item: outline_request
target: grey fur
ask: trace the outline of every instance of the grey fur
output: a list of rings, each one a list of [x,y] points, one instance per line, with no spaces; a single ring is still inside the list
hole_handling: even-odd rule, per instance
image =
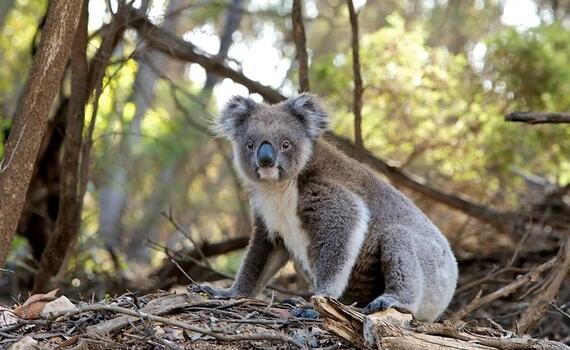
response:
[[[318,136],[327,129],[328,117],[316,98],[309,94],[303,94],[279,104],[273,105],[257,104],[250,99],[234,98],[226,106],[218,123],[219,129],[233,142],[235,166],[249,192],[255,224],[248,250],[233,286],[227,290],[207,289],[219,297],[254,296],[290,258],[305,273],[313,285],[315,294],[330,295],[348,303],[356,303],[371,312],[391,307],[395,307],[410,312],[420,319],[434,320],[443,312],[451,300],[456,286],[458,271],[454,256],[446,239],[435,226],[412,202],[396,189],[380,180],[369,168],[344,155]],[[258,164],[255,150],[263,142],[269,142],[277,151],[275,170],[262,168]]]

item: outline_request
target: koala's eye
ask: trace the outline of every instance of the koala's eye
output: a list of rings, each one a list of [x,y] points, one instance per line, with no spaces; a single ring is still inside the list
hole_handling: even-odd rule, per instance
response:
[[[281,144],[281,148],[284,150],[289,149],[290,145],[290,142],[287,140],[283,141]]]
[[[254,142],[250,140],[248,141],[247,141],[246,145],[247,149],[252,150],[253,150],[254,146]]]

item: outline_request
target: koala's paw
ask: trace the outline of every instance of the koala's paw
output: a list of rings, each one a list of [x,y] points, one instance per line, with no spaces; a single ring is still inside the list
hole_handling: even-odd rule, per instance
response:
[[[232,298],[236,296],[231,289],[226,289],[216,288],[206,285],[200,285],[196,284],[194,285],[190,285],[187,289],[192,292],[196,292],[198,293],[202,292],[208,294],[211,298],[216,299],[228,299]]]
[[[371,314],[376,312],[385,310],[389,308],[394,308],[400,305],[399,301],[395,298],[391,296],[386,295],[382,295],[377,298],[367,305],[364,310],[366,314]]]
[[[297,318],[316,319],[318,319],[320,316],[319,312],[318,312],[311,308],[305,308],[295,307],[290,311],[291,315]]]
[[[292,307],[296,307],[299,308],[309,306],[309,308],[311,304],[301,297],[297,296],[293,296],[293,297],[285,299],[281,302],[281,304]]]

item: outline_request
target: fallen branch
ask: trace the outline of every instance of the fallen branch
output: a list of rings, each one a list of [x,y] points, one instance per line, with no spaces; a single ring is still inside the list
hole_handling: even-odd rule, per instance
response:
[[[570,270],[570,235],[568,235],[566,239],[562,244],[553,267],[542,292],[537,295],[528,308],[522,316],[518,325],[518,330],[523,333],[527,333],[536,326],[550,305],[557,296],[561,286]]]
[[[514,112],[505,116],[505,121],[520,122],[530,124],[551,124],[570,123],[570,114],[564,113],[542,112]]]
[[[367,316],[329,297],[316,296],[312,298],[315,308],[323,318],[325,328],[349,341],[358,347],[365,347],[383,349],[415,350],[420,349],[453,349],[476,350],[482,349],[523,350],[570,350],[570,347],[558,342],[526,337],[519,337],[507,331],[471,325],[460,322],[431,323],[413,320],[411,314],[403,314],[394,309],[390,309]]]
[[[460,320],[476,309],[500,298],[505,297],[513,293],[528,283],[536,282],[542,273],[553,267],[555,263],[555,259],[551,259],[528,272],[528,273],[496,291],[481,297],[479,293],[470,303],[452,315],[451,320]]]

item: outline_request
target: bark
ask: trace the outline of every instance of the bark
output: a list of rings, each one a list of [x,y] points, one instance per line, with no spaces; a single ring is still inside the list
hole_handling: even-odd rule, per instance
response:
[[[292,11],[292,19],[293,35],[295,43],[297,57],[296,57],[299,67],[299,82],[300,92],[310,91],[309,78],[308,56],[306,48],[306,39],[304,25],[302,15],[302,0],[293,0]]]
[[[359,50],[359,36],[358,15],[355,10],[354,5],[352,0],[347,0],[347,4],[349,11],[349,15],[351,27],[351,43],[352,49],[354,85],[353,96],[354,131],[355,135],[355,145],[360,148],[363,148],[362,129],[362,102],[363,86],[361,74],[361,70]]]
[[[28,80],[16,112],[13,127],[7,141],[3,160],[0,164],[0,202],[2,206],[0,210],[0,266],[4,265],[23,207],[35,163],[42,140],[45,133],[50,109],[59,88],[67,60],[71,50],[71,46],[79,20],[79,16],[83,1],[79,0],[53,0],[50,6],[38,51],[33,60]]]

